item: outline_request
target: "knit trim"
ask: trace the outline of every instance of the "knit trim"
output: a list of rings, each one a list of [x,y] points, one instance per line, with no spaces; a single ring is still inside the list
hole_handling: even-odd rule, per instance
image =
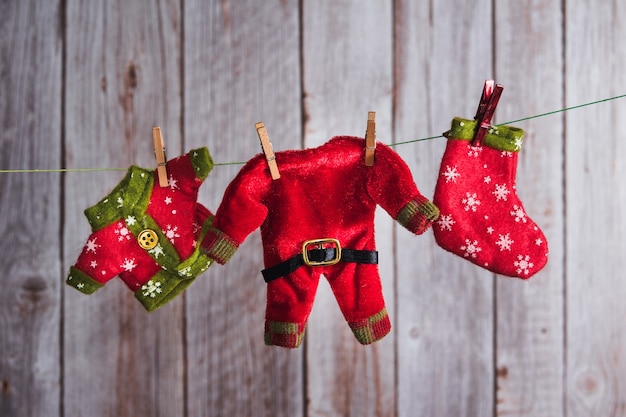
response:
[[[501,126],[491,125],[488,129],[488,131],[483,142],[484,145],[497,150],[511,152],[520,152],[523,141],[524,131],[520,128],[509,126]],[[475,133],[478,122],[475,120],[470,120],[456,117],[452,120],[451,129],[443,135],[450,139],[465,140],[473,140]]]
[[[439,216],[439,208],[427,199],[421,196],[419,196],[410,201],[402,208],[397,217],[397,221],[404,227],[413,233],[420,234],[426,231],[430,226]]]
[[[203,251],[210,257],[220,264],[225,264],[230,260],[238,248],[238,243],[232,238],[224,232],[216,228],[211,228],[207,233],[207,235],[203,242],[202,247]]]
[[[379,340],[389,333],[391,329],[391,325],[388,314],[384,307],[381,311],[365,319],[354,322],[349,322],[349,325],[359,343],[366,345]]]
[[[271,346],[271,345],[289,348],[296,348],[301,345],[304,335],[305,325],[298,323],[288,322],[266,321],[265,328],[264,341],[266,345]]]
[[[92,278],[88,275],[76,268],[72,266],[70,268],[70,272],[67,278],[66,283],[81,292],[85,294],[91,294],[103,286],[103,285]]]

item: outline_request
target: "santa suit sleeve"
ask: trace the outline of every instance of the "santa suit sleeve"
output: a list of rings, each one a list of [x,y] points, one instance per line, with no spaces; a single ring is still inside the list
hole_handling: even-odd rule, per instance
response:
[[[212,226],[203,240],[201,245],[206,254],[222,265],[228,262],[240,245],[248,235],[261,226],[268,214],[268,209],[264,202],[269,191],[272,180],[266,163],[262,155],[258,155],[249,161],[227,187],[223,197],[222,202],[217,210]]]
[[[420,193],[413,179],[409,168],[396,152],[383,143],[377,143],[374,166],[368,168],[368,183],[367,188],[371,198],[404,227],[413,233],[418,235],[424,233],[439,216],[439,209],[430,201]]]

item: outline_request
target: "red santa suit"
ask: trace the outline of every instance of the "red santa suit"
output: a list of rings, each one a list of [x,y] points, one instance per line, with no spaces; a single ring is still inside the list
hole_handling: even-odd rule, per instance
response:
[[[182,291],[201,273],[211,265],[212,259],[202,252],[199,244],[209,227],[213,216],[205,207],[197,203],[198,189],[214,165],[207,148],[200,148],[167,162],[166,168],[169,176],[169,187],[159,187],[156,171],[134,166],[130,167],[125,177],[110,193],[94,206],[84,211],[93,230],[75,265],[71,267],[66,283],[89,295],[118,275],[132,291],[145,308],[150,311],[162,306]]]
[[[282,178],[272,181],[267,163],[262,154],[250,160],[228,186],[211,228],[203,242],[207,254],[220,263],[225,263],[251,232],[260,227],[266,268],[263,274],[268,283],[265,334],[265,344],[292,347],[300,346],[321,273],[327,278],[342,312],[358,341],[364,344],[372,343],[386,335],[391,328],[382,293],[374,235],[374,216],[377,203],[402,225],[415,234],[422,234],[438,216],[438,209],[418,191],[408,167],[394,151],[382,144],[377,144],[374,167],[367,167],[364,162],[365,140],[354,137],[336,137],[318,148],[292,151],[276,152],[276,158]]]

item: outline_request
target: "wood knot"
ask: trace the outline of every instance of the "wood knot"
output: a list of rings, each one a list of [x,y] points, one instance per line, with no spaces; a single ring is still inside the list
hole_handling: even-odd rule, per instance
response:
[[[132,62],[131,62],[128,67],[125,76],[125,83],[127,88],[135,89],[138,85],[138,70],[134,63]]]
[[[3,395],[8,395],[10,390],[10,385],[8,380],[4,379],[3,378],[1,385],[1,391]]]
[[[22,285],[22,289],[23,289],[29,292],[41,292],[47,289],[48,285],[44,279],[40,277],[31,277],[26,279],[25,279]]]
[[[50,297],[48,293],[49,286],[45,279],[36,276],[24,279],[21,288],[21,293],[19,297],[20,303],[20,308],[23,315],[31,315],[34,311],[45,307],[50,304]]]
[[[497,378],[501,378],[505,379],[508,377],[508,373],[509,373],[508,369],[506,366],[502,366],[502,367],[497,368],[496,373]]]

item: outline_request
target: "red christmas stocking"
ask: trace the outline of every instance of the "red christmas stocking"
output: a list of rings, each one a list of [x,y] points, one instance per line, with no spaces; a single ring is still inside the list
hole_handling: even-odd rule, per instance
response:
[[[434,235],[439,246],[479,266],[499,274],[526,279],[538,272],[547,262],[548,248],[544,234],[526,213],[516,191],[516,176],[517,158],[522,144],[523,130],[506,126],[491,126],[482,144],[475,147],[471,145],[477,121],[455,118],[450,131],[446,134],[448,141],[441,165],[433,201],[440,209],[440,218],[433,227]]]

